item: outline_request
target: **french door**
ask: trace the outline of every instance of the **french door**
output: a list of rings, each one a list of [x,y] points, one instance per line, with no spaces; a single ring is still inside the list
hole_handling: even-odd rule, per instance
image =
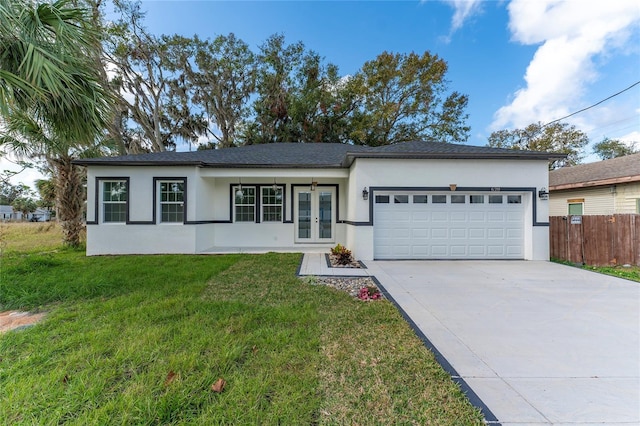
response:
[[[294,192],[294,204],[295,242],[318,243],[332,243],[335,239],[335,224],[336,220],[335,213],[336,209],[335,188],[331,187],[317,187],[313,190],[306,188],[296,188]]]

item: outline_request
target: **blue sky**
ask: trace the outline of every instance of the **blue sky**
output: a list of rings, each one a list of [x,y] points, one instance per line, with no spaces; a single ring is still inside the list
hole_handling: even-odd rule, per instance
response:
[[[233,32],[255,50],[270,34],[283,33],[288,42],[300,41],[336,65],[344,75],[353,74],[366,62],[384,51],[404,53],[429,51],[448,61],[450,89],[469,95],[468,115],[472,133],[467,144],[485,145],[492,130],[523,127],[533,122],[548,122],[589,106],[623,89],[640,80],[640,2],[633,0],[516,0],[494,1],[465,0],[431,1],[259,1],[142,1],[148,29],[155,34],[178,34],[208,38]],[[640,142],[640,84],[632,89],[592,109],[565,120],[587,133],[594,144],[605,137]],[[13,180],[28,183],[34,178],[28,173]],[[0,170],[6,168],[7,162],[0,159]],[[587,156],[586,162],[598,160],[593,156]]]

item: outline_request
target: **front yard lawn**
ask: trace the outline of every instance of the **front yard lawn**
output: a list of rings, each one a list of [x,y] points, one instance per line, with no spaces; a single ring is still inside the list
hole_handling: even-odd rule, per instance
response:
[[[33,327],[0,335],[0,424],[307,424],[482,424],[482,418],[412,332],[393,305],[386,301],[365,303],[327,287],[310,285],[294,275],[301,256],[288,254],[204,256],[129,256],[85,257],[84,252],[61,250],[43,254],[6,251],[0,260],[0,309],[46,310],[45,320]],[[211,390],[220,377],[227,383],[221,393]]]

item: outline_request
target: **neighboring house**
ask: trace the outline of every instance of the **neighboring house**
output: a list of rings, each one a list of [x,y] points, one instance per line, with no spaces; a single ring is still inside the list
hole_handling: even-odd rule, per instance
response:
[[[549,173],[549,190],[550,194],[549,207],[551,216],[582,215],[605,215],[629,213],[640,213],[640,153],[611,159],[554,170]]]
[[[0,205],[0,221],[37,221],[42,222],[50,220],[50,213],[47,209],[37,208],[34,212],[27,214],[26,218],[24,218],[22,212],[15,212],[11,206],[7,205]]]
[[[4,221],[15,220],[21,220],[22,218],[22,213],[20,212],[14,212],[12,206],[8,205],[0,205],[0,219]]]
[[[547,260],[549,255],[548,201],[539,199],[538,191],[548,186],[548,160],[564,157],[556,154],[417,141],[377,147],[314,143],[270,144],[191,152],[170,152],[76,160],[76,164],[87,166],[87,255],[138,253],[214,253],[261,251],[299,251],[325,249],[340,243],[352,250],[358,259],[516,259]]]

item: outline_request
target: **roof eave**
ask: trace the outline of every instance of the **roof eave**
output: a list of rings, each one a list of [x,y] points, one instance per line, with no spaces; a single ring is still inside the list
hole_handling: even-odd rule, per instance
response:
[[[638,182],[640,182],[640,174],[635,176],[630,176],[620,177],[584,182],[577,182],[554,185],[549,185],[549,191],[557,191],[577,189],[620,184]]]
[[[102,166],[106,167],[113,166],[192,166],[204,168],[256,168],[305,169],[310,168],[314,169],[321,168],[344,168],[343,164],[262,164],[258,163],[254,164],[240,163],[208,163],[200,161],[191,161],[187,162],[173,161],[123,161],[113,160],[109,161],[91,160],[74,160],[73,163],[80,166]]]
[[[493,159],[498,160],[530,160],[549,161],[566,158],[566,154],[544,153],[524,153],[516,151],[505,153],[423,153],[419,152],[385,153],[367,152],[363,153],[355,152],[348,152],[343,163],[348,168],[356,158],[405,159],[485,159],[489,160]]]

